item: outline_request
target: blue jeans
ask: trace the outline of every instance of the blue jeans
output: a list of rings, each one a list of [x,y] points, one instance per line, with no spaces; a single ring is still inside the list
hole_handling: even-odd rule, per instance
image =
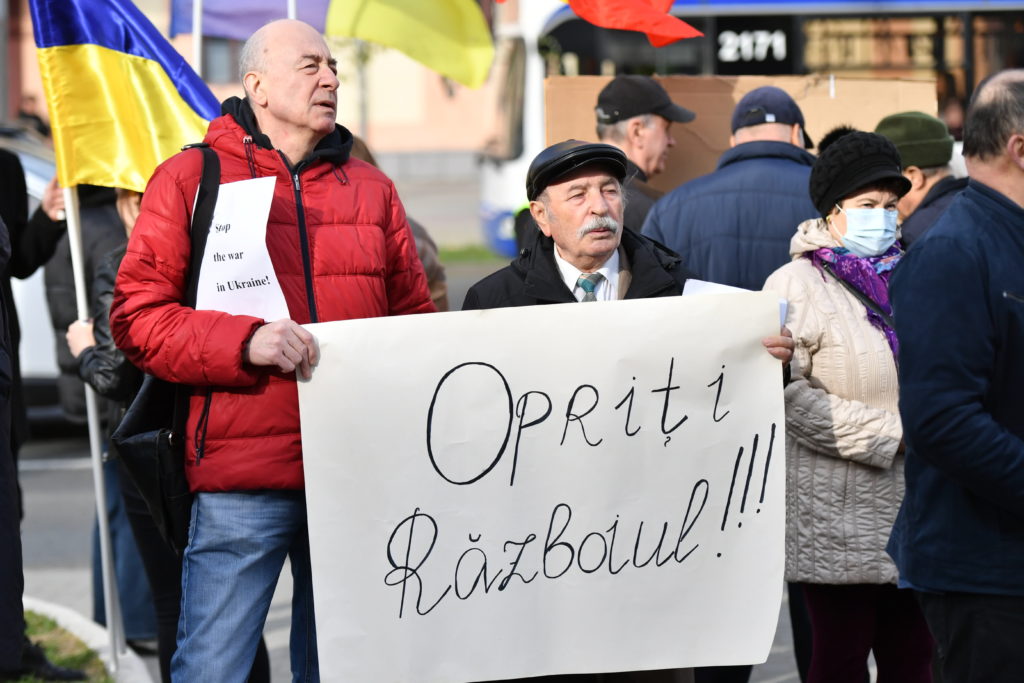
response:
[[[172,680],[190,683],[194,681],[244,682],[249,673],[274,592],[286,555],[290,558],[294,583],[290,647],[293,681],[319,681],[312,586],[304,493],[300,491],[260,491],[250,492],[198,493],[193,503],[188,545],[183,556],[182,581],[182,606],[178,629],[177,648],[171,663]]]

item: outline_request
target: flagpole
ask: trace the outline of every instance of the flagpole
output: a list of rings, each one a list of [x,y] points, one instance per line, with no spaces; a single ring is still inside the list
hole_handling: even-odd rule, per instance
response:
[[[198,76],[202,77],[202,44],[203,40],[202,35],[203,0],[193,0],[192,10],[192,32],[193,50],[192,67]]]
[[[296,0],[287,0],[287,18],[293,20],[297,18],[296,5]]]
[[[365,143],[369,145],[368,128],[368,83],[366,66],[369,56],[368,44],[359,38],[355,42],[357,68],[359,127],[360,136]]]
[[[107,627],[110,637],[111,659],[111,672],[117,673],[119,656],[126,652],[126,642],[115,575],[109,521],[106,502],[107,496],[104,473],[100,424],[96,395],[92,387],[86,384],[86,403],[90,448],[96,503],[96,511],[99,531],[104,603]],[[89,319],[79,204],[77,186],[63,188],[66,212],[67,229],[70,246],[78,319],[84,321]]]

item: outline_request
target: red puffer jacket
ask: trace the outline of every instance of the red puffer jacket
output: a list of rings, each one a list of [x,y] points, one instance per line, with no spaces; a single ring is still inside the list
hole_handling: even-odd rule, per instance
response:
[[[189,149],[163,163],[151,178],[117,278],[110,322],[115,342],[133,363],[160,378],[194,387],[190,403],[186,468],[192,491],[299,489],[304,487],[296,380],[293,374],[242,364],[242,348],[264,320],[246,316],[182,307],[190,248],[189,224],[202,166],[201,152]],[[248,104],[235,99],[224,104],[235,112],[212,121],[205,140],[220,156],[222,184],[262,176],[278,177],[265,239],[292,318],[299,324],[435,311],[404,211],[391,181],[376,168],[347,156],[353,136],[341,126],[321,142],[310,158],[290,170],[283,157],[256,128]]]

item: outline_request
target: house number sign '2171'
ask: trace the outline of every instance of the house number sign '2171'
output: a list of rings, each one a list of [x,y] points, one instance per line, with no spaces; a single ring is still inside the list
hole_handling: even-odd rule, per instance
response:
[[[718,57],[721,62],[762,62],[770,59],[774,61],[785,61],[787,54],[786,35],[784,31],[780,30],[769,31],[765,30],[758,30],[738,32],[727,30],[719,33],[718,38],[719,48]]]

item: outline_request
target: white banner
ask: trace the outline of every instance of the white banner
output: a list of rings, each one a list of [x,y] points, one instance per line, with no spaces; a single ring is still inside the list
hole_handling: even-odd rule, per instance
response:
[[[464,682],[548,674],[619,671],[763,662],[770,651],[782,597],[784,524],[784,421],[781,366],[761,345],[761,338],[778,332],[778,297],[751,293],[549,306],[348,321],[308,326],[319,340],[322,359],[311,380],[299,388],[320,666],[329,680]]]

